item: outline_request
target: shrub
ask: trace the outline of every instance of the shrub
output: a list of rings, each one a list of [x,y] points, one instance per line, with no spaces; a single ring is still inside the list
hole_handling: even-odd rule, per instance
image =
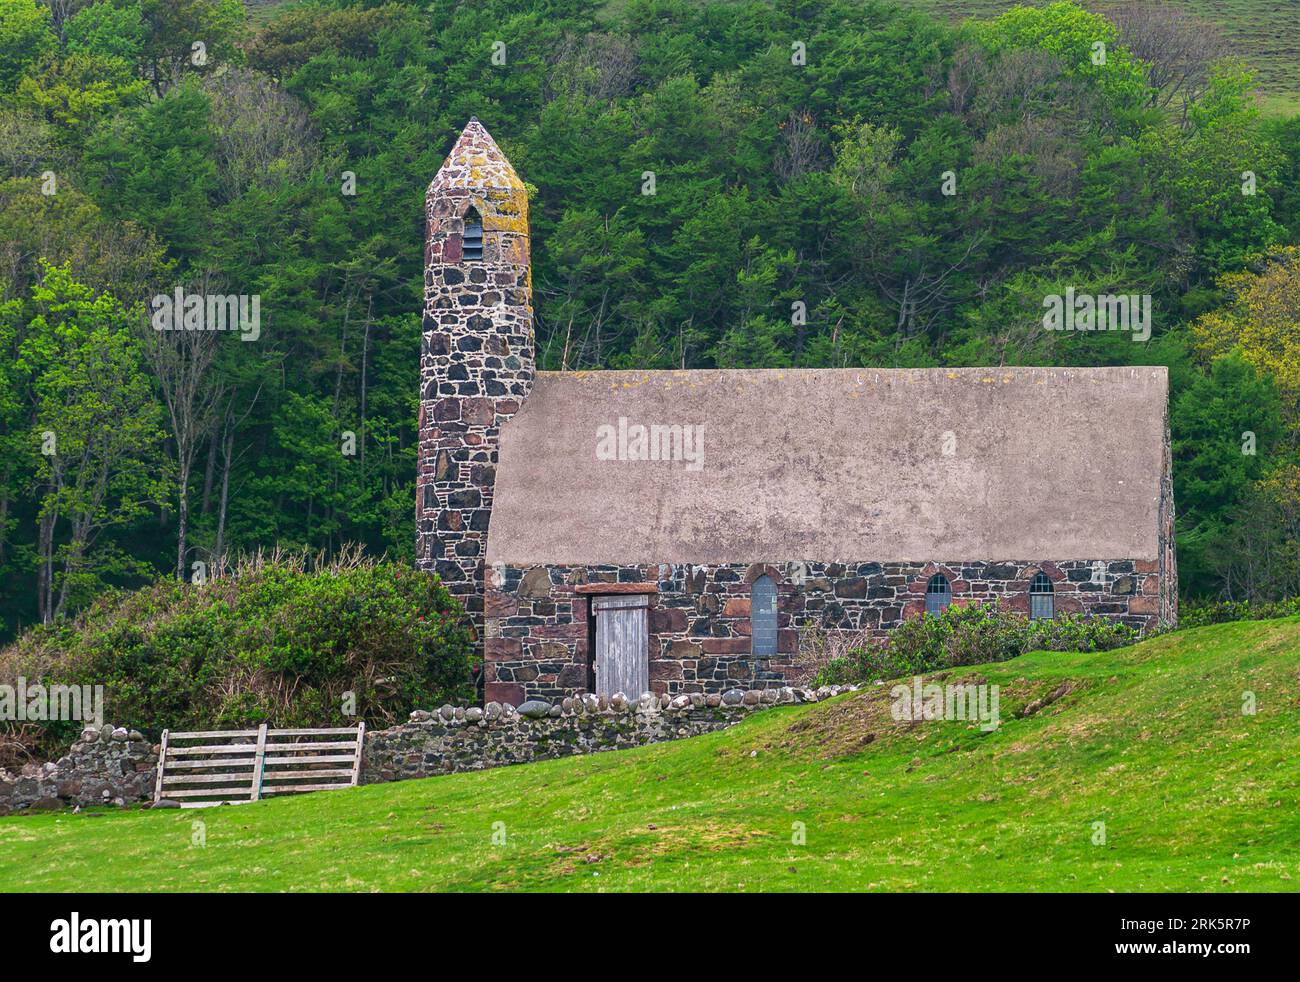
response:
[[[157,736],[162,729],[237,728],[265,722],[274,726],[341,726],[360,720],[382,725],[404,718],[413,709],[473,696],[472,646],[461,608],[435,576],[390,562],[363,559],[354,553],[333,561],[311,563],[303,556],[256,556],[241,561],[229,574],[199,586],[166,579],[142,590],[102,598],[76,620],[33,629],[0,654],[0,682],[25,676],[28,682],[104,685],[105,717]],[[82,728],[78,722],[41,724],[38,737],[20,739],[30,753],[57,751]],[[354,696],[353,715],[345,715],[345,692]]]
[[[848,656],[837,656],[823,663],[811,678],[809,683],[814,687],[848,684],[859,680],[860,676],[855,660]]]
[[[881,643],[866,643],[823,665],[813,680],[816,685],[901,678],[956,667],[1008,660],[1032,650],[1074,651],[1099,651],[1129,645],[1138,639],[1138,631],[1121,623],[1102,618],[1067,615],[1048,620],[1032,620],[994,605],[951,606],[938,615],[927,614],[905,621]]]
[[[797,665],[788,675],[791,684],[819,686],[845,683],[855,678],[853,667],[860,651],[871,644],[870,632],[832,631],[821,630],[811,625],[802,625],[799,630]]]
[[[1228,601],[1185,601],[1180,605],[1179,627],[1189,628],[1233,621],[1280,618],[1300,614],[1300,596],[1272,602]]]

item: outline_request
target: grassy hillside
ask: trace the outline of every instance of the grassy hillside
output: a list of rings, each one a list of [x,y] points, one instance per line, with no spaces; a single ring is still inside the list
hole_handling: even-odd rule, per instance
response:
[[[244,0],[244,5],[248,12],[250,23],[255,27],[259,27],[270,20],[278,9],[291,4],[295,0]]]
[[[1274,621],[1220,625],[1161,637],[1127,649],[1092,655],[1033,654],[982,671],[1002,688],[1002,727],[990,735],[960,723],[895,724],[884,688],[815,705],[769,709],[728,732],[645,749],[208,810],[45,815],[0,819],[0,890],[817,890],[1297,890],[1300,872],[1300,617]],[[1025,704],[1063,689],[1068,693],[1022,719]],[[206,846],[192,846],[193,822],[205,822]],[[1241,713],[1245,691],[1255,693],[1257,715]],[[806,824],[806,845],[791,843],[795,822]],[[504,845],[493,843],[494,823],[507,834]],[[1105,822],[1105,844],[1094,844],[1098,822]]]
[[[1300,112],[1300,5],[1294,0],[1168,0],[1219,26],[1232,46],[1231,52],[1256,70],[1267,107],[1279,111]],[[989,19],[1016,5],[1039,5],[1032,0],[955,0],[896,0],[899,4],[929,11],[936,16],[956,20],[972,17]],[[1084,6],[1101,11],[1122,5],[1122,0],[1084,0]]]

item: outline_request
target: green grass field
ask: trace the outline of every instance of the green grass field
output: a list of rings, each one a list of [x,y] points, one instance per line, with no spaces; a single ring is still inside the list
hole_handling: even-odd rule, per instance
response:
[[[214,809],[32,815],[0,819],[0,888],[6,891],[281,890],[568,890],[1292,891],[1300,880],[1300,617],[1178,632],[1114,652],[1084,655],[1037,653],[1006,663],[954,672],[948,680],[978,676],[1001,686],[1001,727],[989,735],[959,722],[897,723],[890,717],[887,687],[818,704],[769,709],[722,733],[649,748]],[[1023,719],[1026,704],[1058,689],[1069,681],[1069,693]],[[1255,694],[1256,715],[1242,713],[1246,692]]]

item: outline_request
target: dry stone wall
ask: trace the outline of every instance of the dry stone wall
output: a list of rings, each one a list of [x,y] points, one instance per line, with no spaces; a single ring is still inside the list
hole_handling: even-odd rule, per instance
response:
[[[734,725],[755,711],[775,705],[813,702],[858,688],[833,686],[815,690],[790,688],[755,690],[732,689],[722,693],[682,695],[674,698],[647,693],[634,700],[620,694],[607,698],[588,695],[552,703],[533,699],[518,707],[492,702],[483,707],[443,707],[434,711],[415,711],[407,723],[365,734],[361,784],[427,777],[588,753],[631,748],[713,732]],[[124,806],[152,801],[159,750],[138,731],[108,725],[85,731],[65,756],[56,762],[26,765],[18,775],[0,769],[0,815],[23,811],[48,811],[70,806]]]
[[[25,765],[17,775],[0,769],[0,815],[25,810],[52,810],[66,806],[114,805],[121,806],[149,800],[153,796],[158,750],[138,731],[106,724],[99,728],[88,728],[59,761]]]
[[[736,724],[756,710],[776,705],[812,702],[858,688],[833,686],[815,690],[790,688],[754,690],[731,689],[721,693],[668,696],[648,692],[633,700],[619,693],[607,698],[587,694],[554,702],[530,699],[517,708],[491,701],[483,708],[442,707],[436,712],[416,711],[408,724],[366,735],[362,783],[373,783],[431,776],[610,750],[625,749],[714,732]]]

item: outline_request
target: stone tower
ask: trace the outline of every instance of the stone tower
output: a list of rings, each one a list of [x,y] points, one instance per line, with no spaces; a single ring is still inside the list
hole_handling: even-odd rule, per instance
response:
[[[417,566],[437,573],[468,610],[480,638],[483,634],[484,560],[493,493],[500,426],[518,410],[531,387],[535,369],[527,192],[521,180],[481,123],[472,117],[428,189],[417,486]]]

